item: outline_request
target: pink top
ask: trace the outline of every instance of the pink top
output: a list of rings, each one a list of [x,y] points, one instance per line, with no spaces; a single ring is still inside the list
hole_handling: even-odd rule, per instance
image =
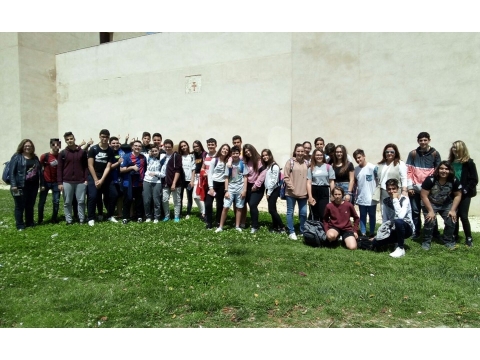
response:
[[[266,174],[266,170],[265,168],[259,173],[254,172],[253,165],[254,164],[250,161],[245,165],[248,167],[248,171],[247,182],[250,183],[254,184],[255,187],[260,188],[263,184],[265,180]],[[258,165],[258,170],[260,170],[262,166],[262,164],[261,160],[259,160]]]

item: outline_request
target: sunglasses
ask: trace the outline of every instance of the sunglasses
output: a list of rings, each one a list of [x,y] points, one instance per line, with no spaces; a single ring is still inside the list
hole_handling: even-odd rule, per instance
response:
[[[395,154],[395,151],[391,151],[387,150],[386,152],[385,150],[385,154]]]

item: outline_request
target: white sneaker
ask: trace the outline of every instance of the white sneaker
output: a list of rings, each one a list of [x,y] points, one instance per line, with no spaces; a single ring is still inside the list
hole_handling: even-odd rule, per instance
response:
[[[138,218],[137,221],[138,223],[142,223],[143,221],[143,219],[142,218]]]
[[[160,221],[158,219],[154,219],[153,223],[156,224]]]
[[[405,250],[401,248],[397,247],[394,252],[390,253],[390,256],[394,258],[397,258],[405,256]]]
[[[94,220],[89,220],[88,223],[89,226],[94,226],[95,222]]]
[[[185,218],[185,219],[189,219],[190,217],[190,215],[186,215]]]
[[[235,230],[239,231],[237,232],[242,232],[243,231],[242,228],[238,227],[236,227]]]
[[[220,227],[218,227],[215,231],[215,233],[218,233],[223,231],[224,230]]]
[[[297,240],[297,237],[295,233],[291,233],[290,235],[289,233],[289,239],[293,240]]]
[[[107,220],[111,222],[118,223],[118,220],[114,218],[116,217],[111,216],[113,217],[109,217]]]
[[[147,223],[153,221],[149,218],[148,218],[144,221]]]
[[[250,233],[253,234],[257,232],[257,229],[253,228],[252,227]]]

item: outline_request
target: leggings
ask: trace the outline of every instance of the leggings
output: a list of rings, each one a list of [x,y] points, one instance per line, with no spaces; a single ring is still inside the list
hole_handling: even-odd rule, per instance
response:
[[[216,204],[216,224],[220,223],[221,214],[223,210],[225,183],[223,182],[219,182],[213,181],[213,189],[215,193],[215,196],[210,196],[207,192],[205,200],[205,209],[207,225],[207,228],[213,228],[212,220],[213,222],[213,202],[215,198]]]
[[[255,191],[252,191],[253,183],[247,183],[247,190],[245,202],[248,204],[251,218],[251,228],[258,229],[259,225],[258,226],[258,221],[259,215],[258,206],[263,197],[265,190],[264,184]]]

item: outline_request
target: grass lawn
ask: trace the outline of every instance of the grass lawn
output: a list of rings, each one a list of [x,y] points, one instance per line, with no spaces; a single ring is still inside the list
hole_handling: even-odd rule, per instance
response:
[[[379,252],[349,251],[342,247],[314,249],[281,235],[268,233],[269,214],[260,214],[264,226],[257,234],[239,233],[231,228],[232,212],[224,232],[218,234],[206,229],[196,215],[179,223],[98,223],[93,227],[82,225],[48,224],[17,232],[13,216],[13,200],[8,191],[1,190],[0,196],[0,327],[80,327],[124,328],[153,327],[252,327],[480,327],[480,284],[479,275],[480,235],[474,233],[474,248],[465,248],[463,236],[459,247],[452,251],[435,242],[429,252],[422,250],[420,244],[408,239],[405,258],[395,259],[388,256],[391,248]],[[51,196],[47,200],[46,219],[49,220]]]

